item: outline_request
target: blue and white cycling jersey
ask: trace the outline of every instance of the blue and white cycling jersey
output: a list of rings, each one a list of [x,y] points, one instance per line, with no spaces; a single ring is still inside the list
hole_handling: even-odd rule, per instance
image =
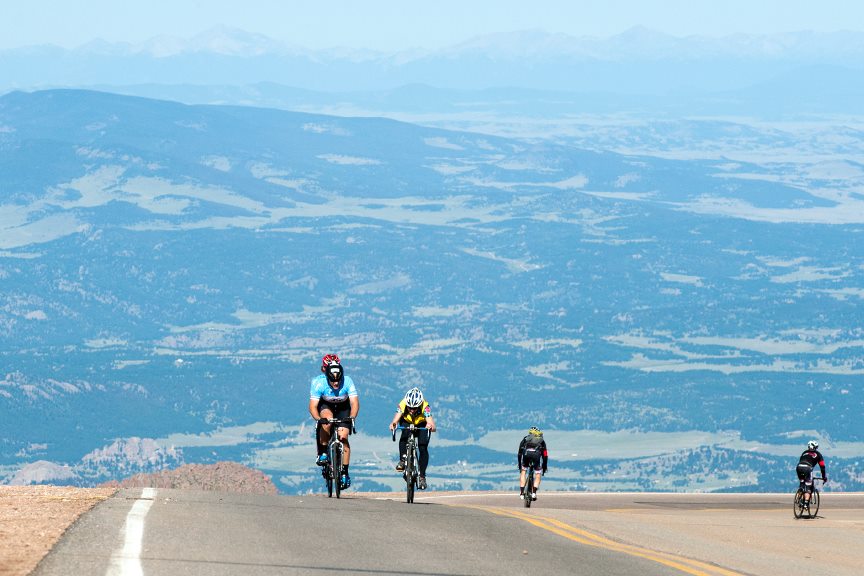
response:
[[[357,397],[358,393],[352,379],[348,375],[343,376],[343,380],[338,388],[331,387],[325,375],[321,374],[312,379],[310,391],[310,399],[323,401],[330,404],[338,404],[347,403],[350,397]]]

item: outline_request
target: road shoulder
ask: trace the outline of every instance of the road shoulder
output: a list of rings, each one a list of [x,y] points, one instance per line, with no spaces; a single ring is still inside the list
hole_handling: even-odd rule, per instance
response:
[[[83,514],[115,493],[115,488],[80,488],[57,486],[0,486],[0,576],[25,576],[31,572],[74,522]]]

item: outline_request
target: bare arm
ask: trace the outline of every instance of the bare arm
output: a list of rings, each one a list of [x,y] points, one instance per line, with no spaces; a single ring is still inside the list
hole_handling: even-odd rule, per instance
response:
[[[312,418],[316,421],[320,419],[320,414],[318,410],[318,399],[310,399],[309,404],[309,412]]]
[[[356,418],[357,414],[358,414],[360,405],[358,396],[353,396],[349,398],[350,408],[350,418]]]
[[[402,415],[401,411],[397,410],[390,424],[390,431],[395,430],[400,420]]]

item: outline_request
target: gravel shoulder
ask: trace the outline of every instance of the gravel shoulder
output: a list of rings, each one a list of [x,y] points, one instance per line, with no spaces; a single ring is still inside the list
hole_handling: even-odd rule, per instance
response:
[[[0,486],[0,576],[25,576],[29,574],[79,516],[115,493],[116,488],[78,488],[58,486]]]

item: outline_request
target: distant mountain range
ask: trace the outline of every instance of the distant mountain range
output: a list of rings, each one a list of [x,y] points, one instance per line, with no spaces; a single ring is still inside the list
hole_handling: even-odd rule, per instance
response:
[[[860,75],[864,58],[864,34],[853,32],[822,33],[802,32],[768,36],[736,35],[719,38],[671,36],[639,27],[608,38],[578,37],[534,31],[506,33],[477,38],[445,49],[387,53],[341,49],[314,51],[287,45],[263,36],[229,28],[217,28],[190,39],[158,37],[139,45],[95,41],[71,50],[52,46],[34,46],[0,52],[0,90],[69,86],[167,84],[241,85],[270,82],[301,88],[330,91],[383,90],[419,83],[447,89],[472,90],[499,87],[634,94],[699,93],[737,90],[814,67],[847,71],[830,77],[840,83]]]

